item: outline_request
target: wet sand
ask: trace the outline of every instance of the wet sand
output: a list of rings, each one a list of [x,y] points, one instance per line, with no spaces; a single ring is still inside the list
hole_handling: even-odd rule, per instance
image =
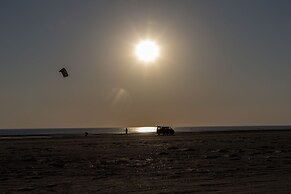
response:
[[[5,139],[0,139],[0,193],[276,193],[291,193],[291,131],[263,131],[261,132],[228,132],[196,133],[178,133],[174,136],[159,136],[152,134],[108,135],[80,136],[55,136],[43,138]]]

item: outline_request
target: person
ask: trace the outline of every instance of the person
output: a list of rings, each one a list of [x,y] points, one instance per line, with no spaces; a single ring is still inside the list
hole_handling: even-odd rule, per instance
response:
[[[88,136],[88,132],[85,132],[85,136]]]
[[[128,134],[128,128],[126,128],[125,131],[126,134]]]

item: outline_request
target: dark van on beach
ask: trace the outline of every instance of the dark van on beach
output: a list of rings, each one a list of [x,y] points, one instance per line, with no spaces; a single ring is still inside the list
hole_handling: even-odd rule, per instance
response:
[[[167,135],[174,135],[175,131],[170,127],[168,126],[157,126],[157,134],[160,135],[160,134]]]

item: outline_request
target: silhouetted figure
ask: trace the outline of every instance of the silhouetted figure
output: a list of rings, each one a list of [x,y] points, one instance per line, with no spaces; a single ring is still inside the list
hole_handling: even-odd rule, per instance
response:
[[[85,132],[85,136],[87,137],[88,136],[88,132]]]
[[[128,134],[128,128],[125,129],[126,134]]]
[[[60,69],[59,71],[62,75],[64,78],[69,76],[67,70],[64,68]]]

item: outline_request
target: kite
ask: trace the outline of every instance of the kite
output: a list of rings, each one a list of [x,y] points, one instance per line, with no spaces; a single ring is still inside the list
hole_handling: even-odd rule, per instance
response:
[[[62,75],[64,78],[69,76],[67,70],[64,68],[60,69],[59,71]]]

